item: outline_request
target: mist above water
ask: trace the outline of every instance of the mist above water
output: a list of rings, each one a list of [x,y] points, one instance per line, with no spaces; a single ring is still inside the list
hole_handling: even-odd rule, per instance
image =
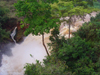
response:
[[[45,50],[42,44],[42,36],[34,36],[31,34],[29,34],[24,40],[21,44],[15,44],[13,47],[9,46],[10,50],[9,53],[11,54],[10,56],[3,54],[2,57],[2,66],[0,68],[0,75],[22,75],[24,74],[24,70],[23,67],[24,67],[26,63],[35,63],[35,60],[40,60],[42,63],[42,59],[44,59],[46,55],[47,55]],[[78,30],[81,25],[82,27],[82,23],[90,21],[90,15],[87,14],[85,18],[85,21],[79,21],[79,19],[77,20],[74,27],[71,26],[71,33],[75,31],[77,31],[77,28]],[[66,38],[68,38],[68,34],[69,28],[68,30],[68,25],[66,22],[64,26],[64,22],[62,22],[59,30],[60,31],[60,35],[63,36],[64,34]],[[47,43],[51,42],[50,41],[49,38],[50,34],[45,34],[45,43],[47,47]],[[96,12],[93,12],[92,15],[95,16],[96,14]],[[7,49],[6,50],[7,52]]]
[[[11,50],[12,56],[9,57],[5,55],[3,55],[2,62],[2,66],[0,68],[0,75],[23,75],[24,72],[23,67],[24,67],[26,63],[35,63],[35,61],[36,59],[41,61],[42,63],[42,59],[46,58],[45,57],[43,57],[47,55],[43,46],[40,40],[40,37],[36,38],[37,37],[32,36],[32,34],[31,34],[27,36],[24,41],[20,44],[15,44],[15,46],[11,48],[12,52]],[[31,53],[31,57],[30,55]]]

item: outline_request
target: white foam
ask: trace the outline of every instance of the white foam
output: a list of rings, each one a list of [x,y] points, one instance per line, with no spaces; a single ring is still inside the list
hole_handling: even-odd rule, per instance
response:
[[[24,41],[24,42],[20,44],[16,44],[15,47],[11,48],[13,56],[9,57],[5,55],[3,55],[2,63],[2,67],[0,67],[0,75],[23,75],[24,74],[24,70],[23,67],[24,67],[26,63],[35,63],[35,61],[36,59],[41,61],[42,63],[42,59],[46,58],[45,57],[43,57],[47,55],[45,50],[42,44],[43,43],[39,43],[42,42],[37,40],[30,34]],[[30,55],[31,53],[31,57]]]
[[[36,59],[41,61],[42,63],[42,59],[46,58],[45,57],[43,57],[47,55],[45,50],[42,44],[42,36],[32,36],[32,34],[29,34],[21,44],[17,44],[12,48],[11,48],[13,56],[7,57],[9,56],[3,55],[2,64],[2,66],[0,68],[0,75],[22,75],[24,74],[24,70],[23,67],[24,67],[26,63],[35,63],[35,61]],[[66,26],[62,25],[61,25],[60,29],[60,33],[63,37],[64,34],[67,39],[68,37],[68,33],[69,29],[68,28],[68,24],[64,25]],[[82,21],[77,21],[75,24],[75,25],[74,29],[71,25],[71,32],[77,31],[77,30],[81,24],[85,22]],[[50,34],[45,34],[45,40],[46,47],[47,45],[46,43],[49,43],[50,42],[49,38]],[[89,15],[85,17],[85,21],[89,21],[90,17]],[[93,17],[94,16],[96,15],[94,11],[94,15],[92,12]],[[31,53],[31,57],[30,55]],[[71,36],[72,38],[72,35]]]

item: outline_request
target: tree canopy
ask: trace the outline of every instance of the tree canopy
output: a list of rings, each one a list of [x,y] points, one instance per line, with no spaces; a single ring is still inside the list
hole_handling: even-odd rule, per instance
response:
[[[56,28],[57,26],[56,22],[60,21],[58,20],[60,19],[53,19],[51,13],[51,8],[50,3],[54,3],[53,2],[58,0],[33,0],[35,1],[31,0],[22,0],[24,1],[19,0],[18,2],[14,4],[14,5],[16,9],[17,15],[20,17],[24,17],[23,21],[22,22],[22,23],[27,24],[29,24],[29,27],[26,29],[25,34],[26,35],[30,34],[31,33],[34,35],[38,35],[42,34],[42,41],[46,51],[48,55],[49,55],[49,54],[46,47],[44,43],[44,32],[47,33],[49,33],[49,30],[53,28]]]
[[[59,2],[58,3],[51,4],[51,7],[52,7],[52,13],[53,11],[59,14],[60,17],[63,16],[65,17],[65,16],[70,16],[70,15],[82,15],[84,13],[85,14],[85,13],[89,13],[95,10],[94,8],[90,8],[90,7],[88,7],[88,5],[91,5],[89,0],[84,1],[84,0],[59,0]],[[91,0],[93,2],[94,0]],[[55,11],[54,10],[55,10]]]
[[[84,20],[84,16],[88,13],[91,13],[93,11],[97,11],[98,9],[91,7],[88,6],[90,5],[94,5],[92,4],[91,4],[89,0],[83,1],[85,0],[59,0],[59,2],[57,3],[51,4],[52,10],[51,8],[52,14],[52,16],[57,18],[57,17],[61,18],[59,17],[64,17],[68,16],[70,18],[67,20],[63,20],[66,21],[69,25],[69,39],[70,37],[70,25],[72,25],[76,22],[76,17],[78,17],[79,17],[83,20]],[[91,0],[92,2],[95,0]],[[75,17],[73,16],[77,16]]]
[[[42,75],[46,74],[57,75],[92,75],[99,75],[100,73],[100,44],[99,40],[100,42],[99,36],[100,38],[100,28],[99,24],[100,14],[99,14],[95,17],[97,18],[91,18],[91,22],[87,23],[84,24],[77,32],[73,33],[75,37],[68,39],[67,40],[63,37],[59,39],[59,35],[58,37],[59,32],[56,28],[52,31],[52,36],[50,36],[51,43],[48,45],[52,47],[51,56],[46,58],[44,61],[44,65],[42,67],[41,63],[37,62],[36,64],[28,64],[24,67],[26,68],[25,73],[27,75],[36,74],[36,75],[40,74]],[[80,16],[93,11],[98,10],[88,6],[90,0],[81,0],[82,1],[76,0],[61,0],[57,3],[52,4],[48,3],[47,4],[49,7],[51,4],[50,10],[47,10],[50,12],[49,17],[46,16],[46,18],[41,17],[44,14],[37,15],[36,18],[37,22],[37,26],[38,24],[42,29],[41,24],[45,25],[45,23],[52,23],[52,22],[53,21],[49,22],[51,20],[45,20],[49,18],[50,19],[55,21],[56,22],[54,18],[58,18],[62,16],[69,16],[70,18],[67,22],[69,21],[70,23],[72,22],[71,18],[75,15],[78,16],[78,15]],[[30,30],[36,31],[34,30],[39,28],[35,28],[34,24],[36,26],[35,22],[31,23],[30,21],[33,21],[34,20],[26,21],[26,23],[32,24],[30,25],[31,27],[34,23],[33,28]],[[43,19],[42,20],[41,22],[38,22],[39,21],[37,18],[41,19],[39,17],[39,16]],[[31,14],[30,12],[31,18],[33,13],[31,12]],[[56,24],[52,24],[55,26],[53,27],[56,27]],[[38,2],[40,6],[42,4]],[[26,19],[26,17],[28,15],[24,15]],[[83,2],[83,5],[80,3]],[[50,24],[49,24],[50,26],[52,25]],[[44,32],[46,32],[45,29]],[[38,34],[39,33],[35,34],[38,35]],[[48,13],[43,13],[46,14]],[[75,3],[76,1],[76,5]],[[86,7],[85,5],[86,3]],[[42,10],[44,9],[40,9]],[[44,11],[40,11],[42,12]],[[43,21],[44,23],[42,23]],[[52,28],[51,26],[50,28]],[[33,31],[29,31],[31,32]],[[41,34],[43,34],[42,32]],[[91,0],[92,1],[94,0]],[[55,65],[56,64],[58,65]]]
[[[50,4],[46,3],[45,2],[45,1],[49,2],[50,1],[46,0],[41,1],[43,0],[37,0],[39,1],[35,0],[34,1],[32,0],[26,0],[22,1],[20,0],[13,6],[15,6],[17,13],[18,16],[21,17],[23,16],[24,18],[23,23],[25,23],[29,24],[29,28],[26,30],[25,34],[27,35],[32,32],[33,34],[38,35],[38,33],[43,34],[44,32],[49,33],[49,30],[54,27],[57,27],[56,21],[57,23],[58,19],[52,19],[51,13],[50,9],[51,10]],[[51,2],[53,1],[51,0],[50,0]]]

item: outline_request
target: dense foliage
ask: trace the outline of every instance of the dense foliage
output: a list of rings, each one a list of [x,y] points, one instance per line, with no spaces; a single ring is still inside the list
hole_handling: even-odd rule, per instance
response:
[[[81,36],[83,33],[81,35],[79,34],[78,33],[83,31],[85,35],[85,31],[87,30],[85,29],[90,30],[88,29],[87,28],[93,29],[96,29],[96,27],[99,31],[100,29],[100,27],[98,27],[98,24],[95,24],[94,28],[92,27],[88,27],[89,25],[89,23],[93,23],[98,21],[100,20],[100,16],[99,14],[95,17],[97,18],[91,18],[91,21],[88,23],[86,23],[76,32],[74,34],[75,37],[70,38],[72,39],[68,39],[66,40],[63,36],[60,40],[59,37],[56,35],[59,34],[59,31],[56,29],[55,28],[53,32],[52,30],[52,37],[51,35],[50,39],[52,43],[48,45],[53,47],[51,54],[52,55],[48,58],[44,60],[45,67],[44,68],[47,68],[43,70],[43,66],[41,69],[44,71],[41,71],[40,69],[41,65],[37,67],[33,68],[35,69],[39,69],[38,72],[38,73],[41,72],[39,73],[44,74],[46,73],[47,75],[51,74],[49,75],[56,75],[55,73],[50,73],[50,68],[54,71],[58,68],[60,68],[59,72],[63,73],[62,72],[62,69],[64,73],[66,72],[66,74],[64,74],[65,75],[69,75],[67,74],[72,75],[98,75],[100,74],[99,69],[100,71],[100,56],[99,58],[100,50],[99,52],[100,48],[100,42],[98,41],[97,40],[97,43],[95,38],[95,42],[94,40],[87,40],[87,37]],[[67,67],[64,71],[60,66],[57,66],[57,68],[53,64],[53,63],[57,64],[58,62],[57,63],[54,61],[59,60],[64,62]],[[31,66],[27,65],[25,73],[28,75],[29,72],[32,73],[30,72],[29,68],[33,66],[31,65],[37,66],[37,64],[35,65],[33,64],[29,65]],[[93,32],[91,33],[95,33],[94,36],[96,35],[98,34],[95,34],[99,32]],[[86,32],[87,36],[91,36],[89,35],[91,34],[87,33]],[[55,70],[52,68],[52,64],[55,68]],[[84,30],[81,30],[81,28],[82,28],[85,27]],[[98,40],[100,39],[97,37],[95,37]],[[51,62],[50,62],[53,58],[54,60]],[[48,74],[48,70],[49,68],[49,72]],[[59,75],[64,75],[62,74]],[[48,63],[49,65],[47,65]],[[27,71],[28,69],[29,71]],[[56,72],[58,73],[58,71]],[[35,73],[37,73],[36,71]],[[75,35],[76,34],[78,35]],[[64,69],[64,66],[63,67]],[[50,65],[50,67],[49,66]]]
[[[29,35],[27,34],[32,33],[35,35],[38,35],[38,33],[43,34],[45,33],[43,32],[49,33],[49,30],[52,28],[57,26],[56,23],[58,20],[59,19],[52,19],[51,13],[50,8],[51,10],[50,4],[47,3],[50,1],[52,2],[52,0],[44,0],[46,1],[38,0],[33,0],[35,1],[31,0],[26,0],[22,1],[20,0],[13,6],[15,6],[17,13],[18,16],[21,17],[23,16],[24,18],[23,23],[30,24],[26,31],[25,30],[25,35]]]
[[[45,61],[45,66],[42,65],[44,64],[41,64],[38,60],[36,64],[28,64],[25,66],[26,70],[25,71],[25,75],[71,75],[72,73],[68,71],[65,70],[68,69],[68,66],[65,65],[65,63],[52,57],[48,58],[49,61],[47,61],[49,62]]]
[[[89,13],[95,10],[90,7],[87,6],[90,5],[88,4],[93,5],[93,0],[89,3],[89,1],[91,0],[84,0],[86,1],[80,0],[82,1],[76,0],[61,0],[57,3],[51,4],[49,3],[53,3],[52,0],[48,1],[49,0],[35,0],[34,2],[31,0],[25,0],[23,1],[19,0],[18,3],[15,4],[15,9],[16,7],[17,11],[19,17],[23,16],[25,17],[23,21],[23,23],[27,23],[30,24],[28,29],[26,30],[25,34],[28,34],[32,32],[33,34],[38,35],[38,33],[42,34],[43,36],[44,32],[49,33],[49,30],[54,27],[56,28],[52,31],[52,36],[50,36],[51,44],[50,42],[49,46],[52,47],[51,56],[48,56],[44,61],[42,65],[38,60],[36,63],[37,64],[27,64],[25,67],[25,75],[99,75],[100,73],[100,41],[100,27],[99,23],[100,19],[100,13],[94,18],[92,17],[90,22],[86,23],[82,24],[84,25],[76,32],[72,34],[75,36],[71,38],[66,40],[64,37],[60,38],[59,39],[58,33],[59,35],[59,29],[58,31],[56,22],[59,20],[55,20],[55,17],[64,16],[68,16],[70,17],[69,21],[70,21],[72,16],[75,15],[83,15],[87,13]]]
[[[31,0],[22,0],[24,1],[19,0],[16,4],[15,2],[15,5],[14,5],[16,9],[17,15],[20,17],[24,17],[24,21],[23,19],[22,23],[29,24],[29,27],[26,29],[25,34],[26,35],[30,34],[31,33],[34,35],[42,35],[42,42],[45,49],[48,55],[49,55],[48,51],[44,43],[44,33],[49,33],[50,29],[54,28],[58,27],[57,26],[56,22],[60,20],[58,19],[52,19],[51,13],[50,9],[51,10],[50,2],[51,3],[53,3],[58,0],[33,0],[35,1]],[[24,25],[25,24],[21,25],[24,26]]]
[[[96,8],[100,9],[100,2],[93,2],[94,8]]]
[[[91,0],[59,0],[59,2],[57,3],[51,4],[52,10],[51,8],[52,14],[52,16],[56,18],[64,17],[68,16],[70,18],[68,20],[64,19],[60,22],[65,21],[68,23],[69,27],[69,39],[70,37],[70,25],[74,25],[74,24],[76,21],[76,17],[79,18],[79,17],[83,20],[86,18],[84,17],[87,13],[91,13],[92,11],[96,11],[99,9],[92,7],[94,6],[93,2],[94,0],[89,1]]]
[[[62,39],[59,39],[57,35],[58,31],[55,36],[55,31],[51,33],[53,34],[54,34],[54,35],[50,37],[50,40],[53,42],[50,44],[49,45],[53,47],[52,51],[52,55],[51,56],[57,57],[59,59],[63,61],[66,61],[66,65],[70,68],[67,69],[72,72],[76,75],[96,75],[100,74],[99,70],[100,68],[99,59],[100,59],[99,55],[100,53],[99,49],[100,51],[100,44],[99,40],[100,41],[99,37],[100,33],[99,30],[100,32],[100,23],[99,25],[100,17],[100,13],[94,18],[92,17],[90,22],[86,23],[82,24],[84,25],[76,32],[72,34],[75,36],[70,39],[65,40],[65,39],[63,36]]]
[[[13,6],[15,6],[17,13],[19,17],[24,17],[24,20],[21,22],[27,24],[29,24],[29,28],[26,30],[25,34],[27,35],[32,32],[33,34],[38,35],[39,32],[40,34],[49,33],[50,28],[55,28],[52,32],[52,36],[50,36],[51,44],[50,42],[49,46],[52,47],[51,56],[50,56],[45,59],[44,60],[43,64],[38,61],[37,60],[36,64],[26,64],[25,69],[25,75],[100,75],[100,12],[95,18],[93,17],[92,17],[90,22],[86,23],[82,24],[84,25],[76,32],[72,34],[75,36],[71,38],[66,40],[64,37],[60,38],[59,39],[58,33],[59,35],[59,29],[58,31],[56,22],[60,20],[54,18],[58,18],[62,16],[69,16],[71,17],[75,15],[83,15],[87,13],[89,13],[93,11],[97,11],[98,10],[94,8],[99,8],[100,10],[100,3],[96,2],[92,2],[96,0],[58,0],[49,0],[20,0]],[[8,17],[7,17],[4,9],[0,7],[0,42],[4,41],[5,39],[9,37],[9,33],[4,29],[5,27],[5,23],[8,19]],[[73,22],[70,17],[71,22]],[[23,23],[22,27],[25,25]],[[59,3],[56,3],[54,2],[58,2]]]
[[[97,2],[93,2],[94,0],[89,1],[91,0],[59,0],[59,2],[57,3],[51,4],[52,10],[51,8],[52,14],[54,17],[60,16],[59,17],[63,16],[62,17],[70,16],[68,17],[70,17],[74,15],[80,15],[78,16],[83,15],[85,15],[83,14],[89,13],[93,11],[96,11],[97,9],[92,6],[96,5],[97,4],[93,4],[93,3],[95,3]],[[89,4],[90,5],[92,5],[90,8]],[[97,1],[98,5],[99,5],[99,4]],[[92,4],[91,4],[91,1],[92,3]]]
[[[100,13],[98,14],[97,15],[94,19],[94,17],[91,18],[90,22],[86,23],[84,23],[82,27],[75,33],[73,33],[75,37],[76,36],[79,35],[82,39],[86,39],[88,41],[96,42],[100,41]]]
[[[7,39],[9,36],[9,32],[6,32],[6,28],[5,30],[3,27],[7,21],[8,19],[8,17],[6,15],[6,11],[2,8],[0,6],[0,42],[4,42],[6,38]]]

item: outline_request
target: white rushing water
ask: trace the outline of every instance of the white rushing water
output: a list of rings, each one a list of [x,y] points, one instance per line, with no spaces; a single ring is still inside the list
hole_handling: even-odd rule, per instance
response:
[[[12,53],[13,55],[9,57],[5,55],[3,55],[2,62],[2,66],[0,68],[0,75],[22,75],[24,74],[24,70],[23,67],[24,67],[26,63],[35,63],[35,61],[36,59],[41,61],[42,63],[42,59],[44,59],[46,55],[47,55],[45,50],[42,44],[42,40],[41,36],[32,36],[32,34],[29,34],[21,44],[15,44],[15,46],[11,48]],[[63,22],[60,27],[60,33],[61,35],[65,35],[66,39],[68,36],[68,24],[64,24],[66,25],[64,26]],[[79,19],[75,24],[75,26],[73,27],[71,27],[71,32],[77,31],[77,29],[83,24],[81,23],[85,23],[83,21],[79,21]],[[50,42],[49,38],[50,34],[45,34],[45,40],[46,47],[47,45],[46,43],[49,43]],[[85,22],[86,22],[90,20],[90,16],[88,15],[86,15]],[[94,16],[97,14],[94,12],[91,14]],[[31,53],[32,57],[30,55]]]
[[[0,75],[23,75],[23,70],[24,72],[23,68],[26,63],[32,63],[33,62],[34,64],[36,59],[42,61],[43,58],[45,58],[43,57],[47,55],[43,46],[42,45],[41,41],[39,39],[42,37],[35,38],[37,37],[35,37],[30,34],[30,35],[27,36],[23,42],[24,43],[18,44],[17,44],[12,48],[11,48],[13,56],[9,57],[5,55],[3,55],[2,63],[2,67],[0,69]],[[32,57],[30,55],[31,53]]]
[[[10,36],[11,36],[12,40],[16,43],[16,40],[14,38],[16,34],[16,31],[17,27],[15,27],[13,31]]]

